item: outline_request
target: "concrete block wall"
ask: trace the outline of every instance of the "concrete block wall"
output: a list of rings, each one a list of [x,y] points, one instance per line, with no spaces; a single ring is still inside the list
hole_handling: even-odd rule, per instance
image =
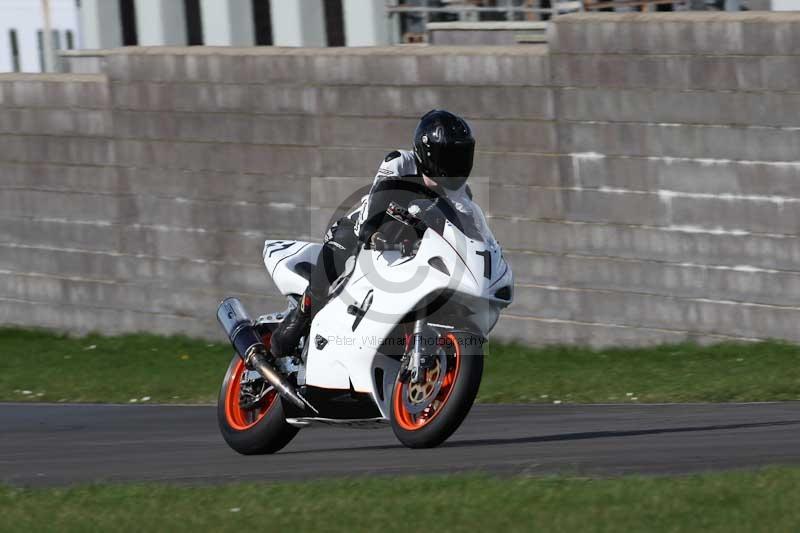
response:
[[[319,239],[335,208],[360,187],[368,185],[381,159],[392,149],[408,147],[417,118],[432,107],[445,107],[468,118],[479,142],[474,174],[485,186],[475,188],[518,278],[516,301],[498,325],[497,336],[531,343],[630,344],[772,338],[800,340],[795,327],[800,309],[800,243],[796,205],[800,199],[797,78],[800,17],[793,15],[683,14],[569,15],[551,25],[548,47],[418,47],[326,49],[137,48],[65,58],[68,67],[93,74],[0,77],[0,322],[82,331],[149,331],[219,337],[213,314],[220,296],[239,295],[254,312],[284,305],[261,266],[261,247],[265,237]]]
[[[531,185],[522,170],[553,160],[556,132],[545,50],[454,48],[312,50],[181,48],[155,48],[91,54],[91,66],[82,53],[65,56],[68,70],[85,72],[97,68],[99,73],[21,80],[11,76],[0,77],[2,150],[0,154],[3,220],[0,241],[6,252],[0,260],[0,322],[74,330],[116,332],[138,330],[220,337],[214,316],[217,301],[226,294],[240,296],[255,313],[286,305],[266,276],[260,258],[264,238],[294,238],[319,240],[335,209],[358,189],[369,185],[380,162],[390,150],[409,147],[416,119],[431,108],[444,105],[468,117],[483,140],[477,172],[520,187]],[[63,83],[65,94],[51,94],[38,85]],[[72,91],[69,79],[87,83],[86,91]],[[520,98],[521,93],[530,91],[531,99]]]
[[[671,14],[573,15],[560,18],[550,27],[549,44],[561,159],[559,186],[547,192],[559,198],[559,215],[530,216],[541,230],[515,259],[527,265],[520,278],[521,321],[552,321],[580,342],[625,342],[633,334],[634,342],[690,338],[703,341],[730,338],[779,338],[800,341],[797,325],[800,309],[797,207],[800,178],[800,116],[796,102],[799,66],[800,16],[789,14],[740,14],[678,13]]]
[[[276,226],[283,236],[291,223],[302,226],[308,217],[284,207],[286,214],[275,222],[263,206],[279,209],[290,201],[291,187],[278,185],[240,171],[220,175],[208,161],[208,153],[183,147],[199,135],[191,129],[167,139],[157,132],[168,129],[180,116],[165,114],[162,128],[132,130],[130,124],[138,124],[124,106],[116,106],[115,85],[104,75],[72,75],[60,76],[0,75],[0,314],[0,323],[46,327],[82,333],[94,330],[115,333],[134,330],[217,337],[212,311],[223,292],[237,293],[255,307],[283,306],[283,300],[264,288],[267,280],[259,260],[263,237],[247,229]],[[294,192],[304,196],[308,187],[297,185]],[[151,143],[150,138],[165,139],[163,143]],[[242,250],[251,250],[250,257],[242,257]]]

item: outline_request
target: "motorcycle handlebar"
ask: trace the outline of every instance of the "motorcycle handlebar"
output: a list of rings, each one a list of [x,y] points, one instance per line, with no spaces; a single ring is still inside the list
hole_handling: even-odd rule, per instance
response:
[[[387,208],[386,213],[393,218],[398,221],[417,230],[418,232],[423,233],[428,229],[428,224],[415,214],[412,213],[407,209],[392,201]]]

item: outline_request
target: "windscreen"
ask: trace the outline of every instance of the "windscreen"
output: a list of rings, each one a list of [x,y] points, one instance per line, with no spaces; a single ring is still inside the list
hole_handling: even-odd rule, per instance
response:
[[[458,208],[448,201],[440,197],[433,200],[416,200],[410,204],[410,211],[425,222],[429,227],[441,235],[443,235],[446,220],[450,222],[468,238],[489,244],[494,244],[495,240],[481,209],[476,203],[469,200],[459,204]]]

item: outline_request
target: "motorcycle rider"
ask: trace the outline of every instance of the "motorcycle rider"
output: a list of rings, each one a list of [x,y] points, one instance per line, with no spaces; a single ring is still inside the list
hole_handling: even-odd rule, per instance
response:
[[[332,225],[326,233],[320,254],[309,278],[309,284],[300,302],[277,327],[271,338],[271,353],[277,357],[290,354],[307,331],[314,316],[328,301],[331,283],[344,272],[347,260],[358,252],[359,244],[381,250],[387,243],[387,233],[382,230],[388,218],[386,210],[391,201],[406,207],[410,201],[422,197],[433,199],[445,198],[457,210],[462,211],[472,196],[466,181],[472,169],[475,143],[471,130],[465,120],[447,111],[434,109],[423,115],[415,131],[412,151],[398,150],[390,152],[381,163],[369,193],[363,198],[359,207]]]

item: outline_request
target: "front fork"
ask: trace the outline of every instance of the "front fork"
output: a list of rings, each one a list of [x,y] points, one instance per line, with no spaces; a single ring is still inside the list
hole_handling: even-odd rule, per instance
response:
[[[429,368],[435,363],[436,357],[437,340],[438,336],[428,325],[426,319],[419,319],[415,321],[412,336],[412,347],[409,360],[408,369],[410,379],[412,383],[420,383],[425,380],[424,371]]]

